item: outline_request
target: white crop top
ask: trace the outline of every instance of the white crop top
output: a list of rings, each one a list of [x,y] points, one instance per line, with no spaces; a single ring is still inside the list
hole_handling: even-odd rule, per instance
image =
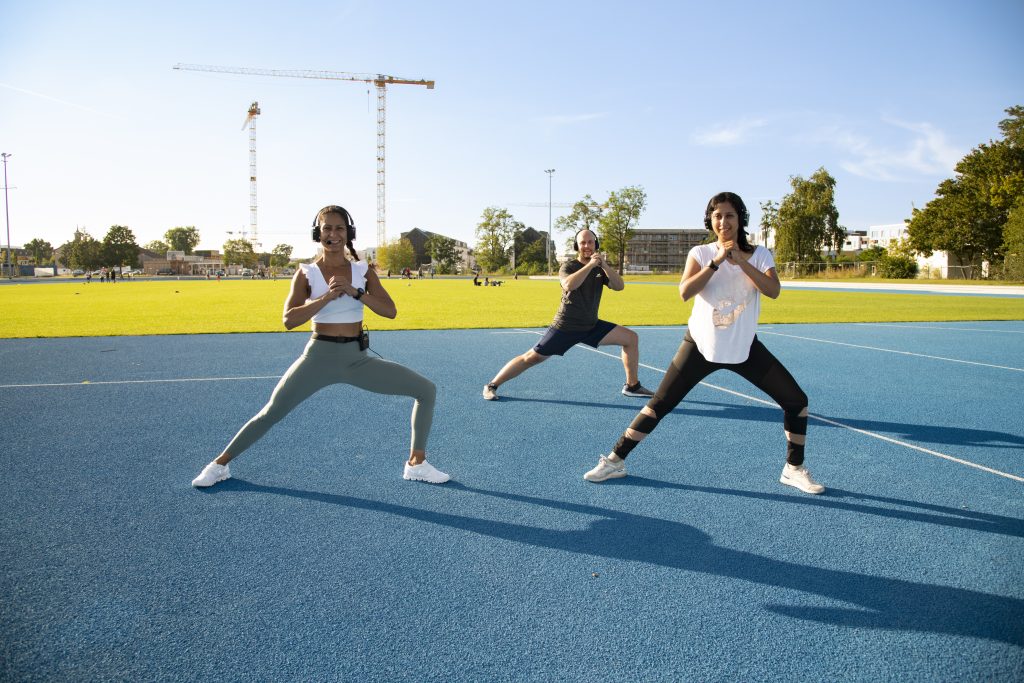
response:
[[[330,301],[310,319],[315,323],[349,323],[362,321],[364,304],[348,295],[343,295],[337,299]],[[312,292],[307,301],[320,297],[328,292],[329,287],[319,267],[315,263],[299,264]],[[352,277],[352,287],[365,289],[366,283],[367,263],[363,261],[351,261]]]

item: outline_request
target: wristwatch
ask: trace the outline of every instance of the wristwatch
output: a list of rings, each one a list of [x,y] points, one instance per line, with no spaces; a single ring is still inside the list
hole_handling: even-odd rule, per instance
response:
[[[715,264],[713,260],[709,262],[708,267],[712,269],[713,271],[717,271],[719,268],[719,266]]]
[[[355,300],[359,300],[366,292],[363,288],[357,288],[357,292],[356,293],[353,297]]]

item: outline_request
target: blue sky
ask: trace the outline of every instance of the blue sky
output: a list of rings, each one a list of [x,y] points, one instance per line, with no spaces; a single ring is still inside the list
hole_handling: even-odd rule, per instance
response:
[[[11,243],[18,245],[38,237],[60,245],[81,225],[101,239],[111,224],[128,225],[142,244],[178,225],[196,225],[204,248],[215,248],[249,225],[249,137],[241,128],[249,103],[257,99],[263,112],[257,121],[259,232],[265,250],[285,241],[309,255],[308,226],[317,209],[332,202],[347,206],[360,228],[358,246],[376,242],[376,114],[373,88],[367,84],[173,71],[175,63],[375,73],[437,81],[436,89],[396,85],[387,90],[387,235],[418,227],[474,243],[473,231],[485,206],[506,206],[527,225],[547,229],[548,168],[554,168],[553,200],[564,203],[639,184],[649,197],[640,227],[698,227],[708,196],[725,189],[739,192],[754,210],[760,200],[783,198],[793,175],[807,176],[823,165],[836,177],[840,223],[853,230],[901,221],[927,202],[964,152],[998,135],[1005,107],[1024,103],[1024,4],[1020,0],[969,2],[518,2],[294,2],[66,3],[44,1],[0,3],[0,150],[9,153]]]

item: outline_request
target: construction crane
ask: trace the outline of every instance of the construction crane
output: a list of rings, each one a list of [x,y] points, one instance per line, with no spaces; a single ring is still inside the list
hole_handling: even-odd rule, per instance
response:
[[[309,70],[285,70],[199,65],[178,63],[173,69],[219,73],[329,80],[338,80],[374,83],[377,93],[377,245],[382,247],[386,242],[385,175],[385,120],[386,86],[402,84],[426,86],[427,89],[434,89],[435,81],[431,80],[401,78],[388,75]]]
[[[255,250],[261,246],[258,240],[257,219],[256,149],[255,120],[260,113],[258,102],[253,102],[248,110],[247,116],[242,127],[243,132],[248,126],[249,130],[250,174],[250,226],[251,240]]]

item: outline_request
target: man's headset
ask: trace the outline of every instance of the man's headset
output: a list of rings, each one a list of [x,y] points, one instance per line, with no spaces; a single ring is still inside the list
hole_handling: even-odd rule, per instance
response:
[[[716,205],[725,202],[730,203],[737,211],[740,223],[739,230],[745,230],[749,223],[749,213],[742,199],[737,194],[730,192],[724,192],[714,196],[710,201],[706,209],[704,220],[705,227],[709,231],[713,231],[711,215]]]
[[[586,228],[582,228],[574,235],[573,246],[574,250],[578,252],[580,249],[578,243],[578,236],[582,231],[586,230],[590,230]],[[595,244],[594,248],[595,252],[599,250],[599,241],[595,233]]]
[[[345,218],[347,231],[347,242],[352,242],[356,237],[356,227],[352,218],[348,211],[343,207],[336,205],[329,205],[318,211],[313,221],[311,235],[314,242],[321,242],[321,228],[319,224],[319,217],[328,213],[337,213],[341,215]]]

